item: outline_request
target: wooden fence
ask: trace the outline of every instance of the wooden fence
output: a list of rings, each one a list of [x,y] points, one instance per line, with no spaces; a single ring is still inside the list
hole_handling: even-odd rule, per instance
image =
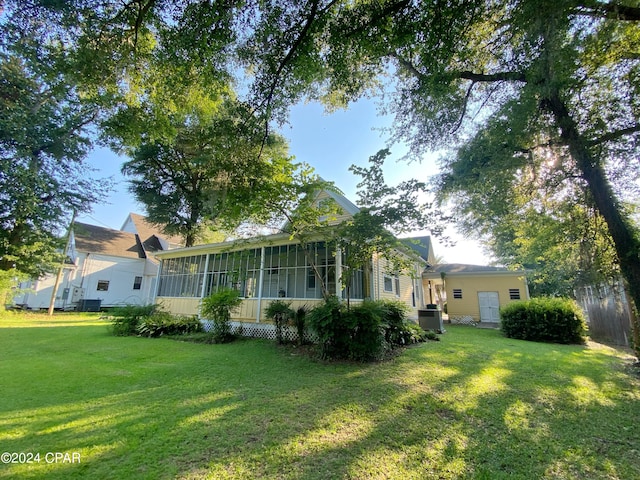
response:
[[[631,336],[631,325],[632,313],[620,282],[613,286],[604,285],[597,287],[583,287],[576,295],[587,317],[587,322],[589,326],[589,336],[594,340],[624,346],[630,346]]]

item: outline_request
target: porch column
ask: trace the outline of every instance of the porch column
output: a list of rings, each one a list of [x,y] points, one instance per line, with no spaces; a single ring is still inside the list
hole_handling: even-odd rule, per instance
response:
[[[203,275],[203,281],[201,289],[200,297],[202,300],[205,296],[207,280],[207,275],[210,257],[211,254],[207,254],[206,257],[205,261],[205,265]]]
[[[260,272],[259,277],[258,294],[257,303],[256,322],[260,324],[261,311],[261,307],[263,292],[264,269],[265,263],[265,246],[261,247]]]

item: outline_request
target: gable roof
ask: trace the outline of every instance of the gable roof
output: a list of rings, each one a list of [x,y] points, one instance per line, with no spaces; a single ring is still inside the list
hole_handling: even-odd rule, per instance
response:
[[[101,254],[106,255],[129,258],[146,258],[145,252],[139,240],[135,234],[77,222],[73,226],[74,232],[76,250],[80,252]]]
[[[430,236],[422,236],[418,237],[413,237],[405,238],[401,239],[401,242],[412,249],[429,265],[435,264],[435,257],[433,251],[432,244]]]
[[[353,217],[356,213],[360,212],[360,209],[343,195],[337,191],[334,191],[330,189],[322,189],[315,192],[314,202],[318,203],[327,198],[334,200],[342,211],[342,215],[338,215],[337,223],[342,221],[347,217]],[[289,220],[287,220],[280,226],[280,230],[285,232],[289,230],[290,224]]]
[[[331,197],[339,206],[345,213],[352,216],[360,212],[360,208],[358,207],[352,202],[339,192],[326,189],[320,192],[318,195],[324,193]]]
[[[167,243],[169,248],[182,247],[184,243],[181,237],[173,235],[168,235],[162,232],[161,227],[148,221],[146,217],[142,215],[134,213],[130,213],[122,228],[124,230],[128,222],[130,221],[141,242],[146,250],[152,252],[164,250],[163,241]]]

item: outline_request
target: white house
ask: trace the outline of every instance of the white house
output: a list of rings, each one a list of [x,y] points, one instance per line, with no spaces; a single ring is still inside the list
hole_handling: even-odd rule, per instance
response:
[[[130,304],[142,305],[154,302],[158,267],[158,261],[149,254],[169,249],[179,245],[179,239],[160,234],[143,216],[131,213],[127,218],[121,230],[117,230],[76,222],[73,231],[75,258],[65,265],[55,301],[55,308],[67,310],[73,309],[92,310],[107,307]],[[29,309],[45,309],[49,307],[56,276],[50,275],[21,285],[27,292],[15,300],[17,304]]]

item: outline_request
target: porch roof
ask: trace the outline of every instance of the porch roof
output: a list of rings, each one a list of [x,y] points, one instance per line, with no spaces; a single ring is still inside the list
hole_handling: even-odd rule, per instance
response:
[[[442,274],[454,276],[462,275],[473,276],[478,276],[495,275],[499,276],[514,275],[520,276],[525,275],[525,271],[521,270],[510,270],[504,267],[454,263],[449,264],[437,264],[427,267],[423,273],[423,277],[428,278],[440,278]]]
[[[242,239],[238,239],[216,243],[198,245],[190,247],[174,249],[160,252],[156,252],[152,255],[160,259],[169,258],[174,258],[201,254],[234,251],[265,246],[293,245],[299,243],[298,239],[293,238],[287,233],[279,233],[277,234],[265,235]],[[320,232],[309,240],[313,241],[322,241],[323,238]]]

